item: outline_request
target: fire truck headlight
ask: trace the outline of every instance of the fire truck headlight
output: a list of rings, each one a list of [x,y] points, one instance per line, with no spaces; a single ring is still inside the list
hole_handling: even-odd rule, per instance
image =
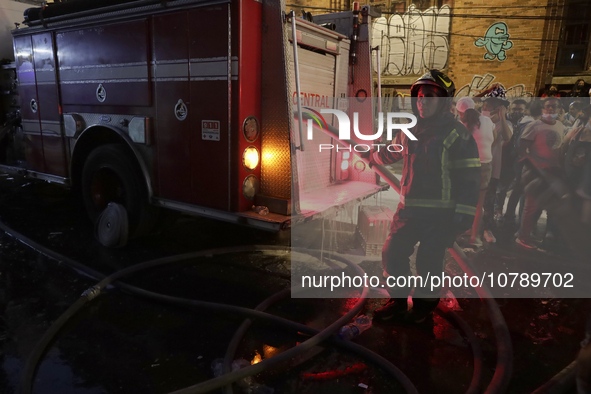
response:
[[[243,154],[243,166],[247,169],[251,171],[255,169],[258,165],[259,161],[259,153],[255,146],[251,146],[247,148],[246,148]]]
[[[341,170],[345,171],[346,170],[347,170],[349,166],[349,162],[347,161],[343,161],[341,165]]]
[[[245,179],[243,183],[243,194],[245,198],[249,200],[253,200],[255,196],[259,191],[259,181],[256,176],[252,175],[248,175]]]

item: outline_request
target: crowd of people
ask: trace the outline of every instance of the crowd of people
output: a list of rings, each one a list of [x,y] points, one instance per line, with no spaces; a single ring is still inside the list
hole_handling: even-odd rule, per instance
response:
[[[475,97],[464,97],[456,101],[455,108],[458,118],[472,134],[478,145],[481,168],[481,188],[476,214],[472,228],[466,232],[472,244],[479,246],[483,244],[482,237],[489,243],[496,243],[495,232],[502,226],[509,228],[513,225],[519,228],[515,235],[516,244],[527,249],[537,249],[542,241],[545,249],[559,249],[567,244],[560,233],[555,215],[548,211],[545,235],[541,237],[536,235],[537,224],[543,212],[532,195],[524,195],[522,177],[525,165],[545,177],[563,179],[573,193],[580,189],[586,178],[591,176],[591,170],[585,171],[591,155],[591,105],[585,82],[581,80],[576,83],[569,97],[561,97],[551,89],[541,98],[509,98],[501,85],[495,84]]]
[[[587,260],[591,253],[591,145],[591,106],[588,97],[509,98],[501,84],[495,84],[475,97],[455,98],[455,84],[446,74],[434,69],[421,76],[411,87],[411,106],[417,120],[410,137],[405,133],[397,133],[392,143],[406,148],[394,151],[385,149],[362,152],[361,156],[371,165],[388,165],[402,160],[403,170],[400,180],[400,200],[382,251],[382,261],[385,277],[403,277],[411,273],[410,259],[418,242],[415,263],[416,273],[424,279],[443,271],[445,251],[451,247],[460,234],[469,234],[471,242],[482,245],[481,236],[489,243],[496,242],[495,232],[502,226],[520,225],[515,235],[517,246],[529,249],[539,248],[534,234],[543,209],[547,212],[546,238],[554,243],[564,239],[571,251]],[[374,311],[373,320],[382,323],[393,322],[433,326],[432,316],[441,296],[441,287],[415,287],[411,306],[407,303],[412,285],[387,287],[390,298],[384,305]]]

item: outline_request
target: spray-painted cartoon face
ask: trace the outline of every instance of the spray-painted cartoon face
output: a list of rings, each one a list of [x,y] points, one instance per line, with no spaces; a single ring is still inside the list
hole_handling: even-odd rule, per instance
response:
[[[512,41],[509,40],[508,27],[504,22],[499,22],[490,26],[485,34],[484,38],[480,38],[475,41],[475,46],[480,47],[484,47],[488,52],[484,55],[484,59],[493,60],[496,58],[500,61],[504,61],[506,59],[506,55],[505,51],[511,49],[513,45]]]

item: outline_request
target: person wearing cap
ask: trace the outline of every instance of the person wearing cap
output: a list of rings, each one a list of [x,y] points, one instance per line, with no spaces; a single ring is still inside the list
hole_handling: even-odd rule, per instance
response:
[[[387,148],[366,154],[371,163],[383,165],[405,160],[401,182],[400,201],[382,252],[382,260],[385,272],[391,277],[411,276],[409,257],[413,254],[416,243],[420,242],[417,253],[416,264],[417,273],[425,280],[430,275],[441,275],[446,250],[453,245],[456,236],[470,228],[476,212],[481,175],[478,148],[475,140],[465,127],[455,119],[450,110],[455,90],[453,82],[439,70],[430,70],[412,85],[411,90],[413,112],[417,115],[417,124],[410,130],[417,140],[412,140],[402,132],[392,141],[405,147],[401,152],[390,152]],[[402,322],[417,323],[432,321],[432,311],[438,306],[441,289],[417,286],[413,298],[413,308],[408,312],[407,299],[410,291],[410,287],[388,287],[391,299],[374,313],[374,320],[385,322],[395,320]]]
[[[495,243],[496,239],[492,231],[494,227],[494,206],[501,175],[503,145],[510,142],[513,132],[513,127],[506,117],[507,109],[509,102],[505,96],[505,89],[499,84],[494,84],[491,88],[481,94],[484,100],[481,114],[491,119],[495,126],[496,138],[491,147],[492,157],[492,171],[491,178],[484,202],[483,226],[484,230],[483,235],[487,242],[491,243]]]
[[[479,198],[474,221],[472,226],[470,243],[478,245],[481,244],[480,237],[480,224],[482,216],[484,199],[486,194],[491,177],[492,169],[492,155],[491,148],[492,144],[496,138],[495,126],[491,119],[482,115],[475,110],[475,103],[471,97],[462,97],[456,104],[456,108],[459,114],[461,123],[472,133],[478,147],[481,169],[481,178]]]

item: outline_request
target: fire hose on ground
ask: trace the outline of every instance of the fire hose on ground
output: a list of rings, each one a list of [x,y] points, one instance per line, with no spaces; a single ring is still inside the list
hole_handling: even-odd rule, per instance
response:
[[[290,350],[251,366],[188,388],[177,391],[174,393],[204,393],[257,373],[307,350],[319,344],[324,340],[329,345],[341,348],[365,359],[384,370],[396,379],[408,393],[417,393],[416,388],[404,374],[388,360],[366,348],[352,342],[342,341],[331,334],[357,314],[365,302],[368,288],[365,288],[361,298],[348,313],[320,332],[305,325],[262,312],[265,308],[289,295],[292,289],[287,289],[276,294],[264,301],[254,310],[237,306],[179,298],[156,293],[123,283],[117,280],[147,269],[172,263],[177,263],[199,257],[205,257],[222,254],[268,250],[289,250],[285,247],[256,245],[204,251],[163,258],[139,264],[120,271],[107,277],[99,272],[45,247],[17,232],[0,222],[0,229],[43,255],[63,263],[78,273],[101,282],[86,291],[83,296],[56,320],[35,348],[27,363],[22,383],[22,393],[31,393],[37,366],[48,347],[67,321],[71,318],[86,304],[101,294],[102,290],[113,284],[126,292],[156,301],[195,308],[202,308],[243,316],[248,318],[239,329],[230,344],[225,357],[231,357],[236,350],[242,337],[251,323],[250,319],[258,319],[278,325],[284,328],[311,336],[308,340]],[[466,333],[474,354],[474,375],[468,393],[478,393],[481,375],[482,354],[478,341],[469,326],[458,315],[440,306],[442,315],[456,323]],[[327,253],[327,256],[341,262],[363,274],[362,269],[339,256]],[[318,258],[319,253],[310,253]]]
[[[338,328],[347,323],[361,310],[367,298],[368,288],[364,288],[363,292],[355,306],[339,319],[320,332],[307,326],[255,310],[230,305],[191,300],[159,294],[122,283],[116,282],[125,277],[147,269],[172,263],[177,263],[196,258],[222,254],[271,250],[285,250],[289,248],[274,246],[260,246],[256,245],[203,251],[158,259],[132,266],[107,277],[97,272],[47,249],[27,239],[24,242],[52,258],[56,258],[88,276],[104,279],[84,293],[71,307],[56,320],[35,348],[27,363],[23,380],[22,393],[30,393],[36,368],[47,348],[67,321],[75,315],[84,305],[100,295],[102,290],[115,282],[118,287],[130,293],[157,301],[192,307],[206,308],[221,312],[227,312],[251,318],[261,319],[312,336],[307,340],[285,352],[256,364],[181,390],[173,393],[205,393],[246,377],[259,373],[276,364],[286,361],[326,340],[329,344],[338,346],[363,357],[383,368],[397,379],[409,394],[418,392],[405,375],[386,359],[356,344],[343,341],[331,336]],[[357,271],[361,275],[365,274],[359,267],[338,256],[332,256]],[[283,292],[266,301],[273,301],[284,296]],[[14,236],[19,234],[0,225],[8,233]]]

